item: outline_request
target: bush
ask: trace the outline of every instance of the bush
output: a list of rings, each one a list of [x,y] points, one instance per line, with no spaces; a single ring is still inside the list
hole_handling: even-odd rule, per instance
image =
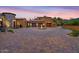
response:
[[[32,26],[27,26],[25,27],[30,28]]]
[[[9,29],[8,32],[10,32],[14,33],[14,30],[13,29]]]
[[[1,32],[5,32],[7,30],[3,29],[2,28]]]
[[[73,23],[72,21],[72,25],[79,25],[79,22],[78,21],[74,21]]]
[[[6,30],[4,28],[0,28],[0,32],[5,32]]]
[[[79,31],[73,30],[72,31],[72,32],[68,34],[68,35],[76,37],[79,36]]]

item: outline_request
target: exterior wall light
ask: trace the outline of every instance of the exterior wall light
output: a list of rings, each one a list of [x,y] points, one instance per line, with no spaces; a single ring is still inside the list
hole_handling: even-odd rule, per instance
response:
[[[0,19],[1,22],[3,20],[1,19]]]

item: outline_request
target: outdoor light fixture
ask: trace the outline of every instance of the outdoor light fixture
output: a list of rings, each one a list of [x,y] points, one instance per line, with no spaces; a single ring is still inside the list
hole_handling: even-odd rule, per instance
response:
[[[14,23],[16,20],[13,20]]]
[[[1,22],[3,20],[1,19],[0,19]]]

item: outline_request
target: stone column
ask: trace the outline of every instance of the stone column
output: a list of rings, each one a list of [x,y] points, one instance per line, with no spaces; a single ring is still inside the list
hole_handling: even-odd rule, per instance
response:
[[[12,28],[16,28],[16,20],[13,20],[12,23]]]
[[[36,23],[36,27],[38,27],[38,23]]]

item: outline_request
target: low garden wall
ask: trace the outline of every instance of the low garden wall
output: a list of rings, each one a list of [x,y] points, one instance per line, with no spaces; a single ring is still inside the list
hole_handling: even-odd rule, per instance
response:
[[[79,26],[71,25],[65,25],[62,27],[74,30],[79,30]]]

